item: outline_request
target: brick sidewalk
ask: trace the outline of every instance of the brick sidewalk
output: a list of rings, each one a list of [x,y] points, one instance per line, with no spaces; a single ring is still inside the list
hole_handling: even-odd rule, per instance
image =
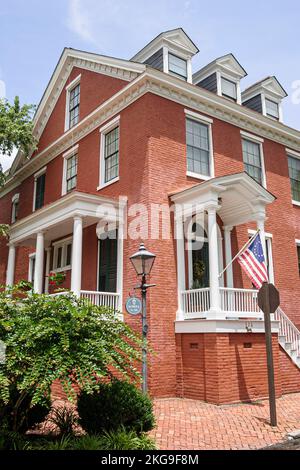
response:
[[[290,394],[277,400],[278,428],[272,428],[269,424],[269,406],[268,401],[264,400],[256,403],[225,406],[217,406],[194,400],[174,398],[166,399],[155,399],[154,404],[157,423],[157,428],[150,434],[155,438],[159,448],[165,450],[172,450],[245,449],[257,449],[280,442],[286,439],[287,433],[300,429],[300,394]]]

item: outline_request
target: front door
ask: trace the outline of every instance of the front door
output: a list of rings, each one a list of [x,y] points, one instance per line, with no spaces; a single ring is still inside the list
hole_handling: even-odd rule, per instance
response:
[[[98,290],[101,292],[116,292],[117,286],[117,246],[118,242],[117,237],[117,232],[116,230],[114,237],[110,238],[108,237],[104,239],[99,239],[99,265]]]

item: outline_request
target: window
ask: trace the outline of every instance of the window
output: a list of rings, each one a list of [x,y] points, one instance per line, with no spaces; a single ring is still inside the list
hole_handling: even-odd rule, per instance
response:
[[[198,175],[210,176],[210,154],[209,131],[209,126],[200,122],[190,119],[186,119],[186,130],[187,152],[187,166],[188,172],[194,173]]]
[[[229,98],[235,101],[237,100],[237,84],[223,77],[221,77],[221,84],[222,96]]]
[[[290,180],[291,184],[292,198],[295,201],[300,202],[300,159],[289,156],[288,157],[288,163]]]
[[[68,192],[75,188],[76,188],[77,182],[77,173],[78,159],[78,155],[76,154],[67,159],[66,164],[66,192]]]
[[[266,107],[266,112],[267,116],[271,117],[277,120],[279,120],[279,107],[278,103],[272,101],[268,99],[265,99]]]
[[[300,276],[300,242],[298,243],[297,244],[297,252],[298,266],[298,271]]]
[[[76,125],[79,121],[79,117],[80,99],[80,84],[78,84],[70,91],[69,104],[69,128],[71,128]]]
[[[180,58],[170,53],[169,54],[169,72],[185,80],[187,80],[187,64],[186,60]]]
[[[243,139],[242,140],[243,154],[243,158],[245,167],[245,171],[254,179],[259,183],[263,184],[262,160],[261,153],[261,144],[249,140]]]
[[[28,281],[31,282],[33,284],[34,284],[34,280],[35,266],[36,256],[34,252],[33,254],[29,255],[29,264]]]
[[[71,268],[72,260],[72,239],[69,238],[55,243],[54,245],[53,262],[53,271],[61,271],[66,270]]]
[[[12,224],[16,222],[18,218],[19,202],[19,194],[15,194],[12,199],[12,207],[11,218],[11,222]]]
[[[46,175],[46,169],[44,169],[35,175],[34,186],[34,205],[33,210],[36,210],[42,207],[43,207],[44,203],[45,187]]]
[[[108,183],[118,177],[119,173],[119,126],[109,132],[105,135],[105,139],[104,162],[105,170],[104,183]]]

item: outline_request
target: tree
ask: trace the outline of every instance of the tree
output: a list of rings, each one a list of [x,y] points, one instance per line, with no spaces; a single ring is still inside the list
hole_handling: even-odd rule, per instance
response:
[[[79,299],[70,293],[54,297],[43,295],[22,293],[23,298],[15,297],[16,288],[11,292],[3,289],[0,293],[0,338],[6,346],[6,359],[0,366],[0,408],[12,403],[13,413],[17,416],[19,408],[24,400],[31,406],[45,404],[49,398],[53,381],[58,379],[70,400],[75,400],[74,385],[83,391],[91,392],[99,388],[100,379],[114,377],[114,376],[138,380],[139,376],[136,366],[140,361],[141,339],[124,322],[120,321],[115,313],[107,308],[96,306],[84,299]],[[10,391],[18,389],[18,400],[14,402]]]
[[[14,148],[18,148],[27,156],[31,150],[36,149],[36,141],[33,135],[33,114],[35,110],[35,106],[31,105],[22,105],[21,107],[19,97],[15,97],[13,104],[11,104],[5,99],[0,99],[0,153],[10,155],[12,154]],[[5,176],[0,165],[0,186],[4,184],[5,180]]]

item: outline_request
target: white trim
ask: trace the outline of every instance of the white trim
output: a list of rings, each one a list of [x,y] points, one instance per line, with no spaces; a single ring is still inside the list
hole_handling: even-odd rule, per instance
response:
[[[36,173],[34,175],[34,185],[33,198],[33,202],[32,211],[35,212],[36,210],[35,206],[36,200],[36,195],[37,179],[41,176],[46,173],[47,167],[46,165],[45,167],[44,167]]]
[[[292,157],[299,158],[300,160],[300,152],[297,152],[293,150],[287,148],[285,149],[287,154],[287,155]]]
[[[77,144],[69,150],[62,155],[63,159],[63,163],[62,182],[62,188],[61,195],[63,196],[67,194],[67,170],[68,160],[73,157],[73,156],[78,155],[79,144]],[[77,169],[77,175],[78,173],[78,167]]]
[[[29,282],[33,282],[34,277],[33,274],[34,274],[33,267],[33,259],[35,259],[36,255],[36,253],[35,252],[28,255],[29,260],[28,267],[28,280]]]
[[[206,124],[211,124],[213,123],[213,119],[198,113],[190,110],[191,109],[184,109],[184,113],[189,117],[190,117]]]
[[[119,126],[119,155],[118,172],[120,172],[120,115],[116,116],[116,117],[100,128],[100,153],[99,176],[99,185],[96,190],[100,190],[118,181],[119,181],[119,175],[113,179],[105,183],[105,143],[106,135],[113,130]]]
[[[275,281],[273,257],[273,245],[272,247],[273,234],[266,232],[264,232],[265,241],[268,249],[269,261],[269,268],[268,273],[269,277],[269,281],[274,284]],[[250,229],[248,229],[248,234],[253,236],[256,232],[256,230]]]
[[[300,201],[298,201],[292,200],[292,204],[295,206],[300,206]]]
[[[264,188],[267,188],[267,182],[266,175],[264,158],[263,139],[256,139],[254,135],[253,137],[250,133],[249,136],[245,136],[248,134],[243,131],[241,131],[241,136],[242,140],[247,140],[254,143],[258,144],[260,148],[261,171],[262,177],[262,183],[261,183]]]
[[[300,246],[300,239],[295,239],[295,242],[297,246]]]
[[[54,248],[53,252],[52,267],[52,272],[60,272],[64,271],[71,270],[72,266],[72,260],[70,265],[66,265],[67,251],[67,246],[71,245],[72,247],[73,242],[73,238],[72,236],[63,239],[56,242],[52,243],[53,248]],[[61,265],[61,266],[62,267],[56,268],[58,252],[59,248],[62,248]]]
[[[16,222],[17,219],[16,214],[16,202],[18,205],[19,201],[20,195],[21,194],[17,193],[12,197],[11,204],[11,222],[12,224]]]
[[[175,321],[175,333],[249,333],[249,326],[251,329],[251,333],[265,333],[264,325],[264,321],[255,319],[250,321],[245,320],[213,319],[204,318],[206,319],[195,319]],[[273,333],[278,333],[279,329],[279,322],[272,320],[271,324]]]
[[[213,120],[207,117],[189,110],[190,109],[183,109],[186,116],[186,119],[190,119],[202,123],[208,127],[209,149],[209,165],[210,175],[204,175],[189,171],[187,168],[186,175],[192,177],[202,180],[208,180],[215,177],[214,160],[213,141],[212,128]],[[187,151],[186,153],[186,169],[187,167]],[[187,148],[187,141],[186,146]]]
[[[248,229],[248,234],[250,235],[254,235],[257,231],[258,230]],[[265,232],[265,237],[271,238],[272,240],[273,236],[271,233]]]
[[[81,76],[81,74],[80,74],[68,85],[67,85],[65,89],[66,95],[65,115],[65,125],[64,130],[65,132],[69,130],[70,128],[70,114],[69,110],[70,100],[70,94],[73,89],[79,84],[80,84]],[[80,107],[80,103],[79,101],[79,105]],[[80,92],[81,94],[81,89]]]
[[[247,132],[243,130],[240,130],[240,133],[242,137],[246,139],[251,140],[257,143],[264,143],[264,139],[253,134]]]

